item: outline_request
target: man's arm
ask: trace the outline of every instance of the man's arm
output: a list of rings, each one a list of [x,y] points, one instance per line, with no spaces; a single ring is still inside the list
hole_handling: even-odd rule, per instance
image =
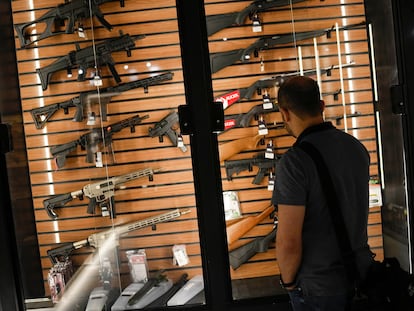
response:
[[[276,239],[276,255],[282,279],[285,284],[294,282],[298,270],[302,259],[302,230],[305,211],[305,206],[301,205],[286,205],[278,204],[278,231]]]

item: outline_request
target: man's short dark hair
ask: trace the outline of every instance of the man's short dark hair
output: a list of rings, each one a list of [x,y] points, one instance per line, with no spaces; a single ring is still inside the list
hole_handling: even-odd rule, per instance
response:
[[[278,103],[279,107],[292,111],[300,117],[311,116],[318,116],[323,112],[320,95],[319,87],[316,81],[311,78],[304,76],[295,76],[285,81],[280,87],[278,93]]]

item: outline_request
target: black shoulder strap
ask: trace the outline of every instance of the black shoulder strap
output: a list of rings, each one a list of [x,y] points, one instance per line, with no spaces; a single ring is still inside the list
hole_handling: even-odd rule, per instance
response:
[[[308,154],[312,159],[316,166],[323,190],[334,226],[337,238],[342,254],[347,272],[351,280],[355,280],[359,278],[358,272],[355,261],[354,255],[341,210],[340,211],[338,198],[335,190],[333,186],[333,182],[327,166],[319,150],[312,144],[306,141],[302,141],[297,146]]]

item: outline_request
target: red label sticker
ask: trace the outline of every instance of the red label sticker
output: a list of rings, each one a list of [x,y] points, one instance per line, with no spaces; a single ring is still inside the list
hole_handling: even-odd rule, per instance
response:
[[[227,108],[234,103],[240,100],[240,94],[239,90],[236,90],[216,98],[215,101],[218,102],[222,102],[223,104],[223,109],[225,109]]]
[[[225,120],[224,125],[224,129],[226,130],[235,126],[236,124],[236,120],[234,119],[228,119],[230,120]]]

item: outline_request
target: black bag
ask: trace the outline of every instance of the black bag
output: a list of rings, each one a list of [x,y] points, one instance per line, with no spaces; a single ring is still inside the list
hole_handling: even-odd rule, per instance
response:
[[[351,308],[352,311],[384,311],[388,310],[399,311],[410,311],[414,310],[414,278],[401,268],[399,262],[395,257],[391,258],[385,258],[382,262],[378,261],[373,261],[372,265],[365,280],[357,285],[353,296]]]
[[[402,269],[396,258],[386,258],[381,262],[373,259],[369,272],[364,280],[360,280],[359,274],[354,260],[352,248],[346,230],[345,223],[339,210],[335,209],[334,206],[339,206],[329,171],[320,153],[313,145],[308,142],[301,142],[298,146],[312,158],[316,166],[318,173],[328,204],[330,214],[334,224],[338,242],[345,260],[345,265],[349,279],[355,284],[350,305],[348,310],[355,311],[414,311],[414,277]]]

